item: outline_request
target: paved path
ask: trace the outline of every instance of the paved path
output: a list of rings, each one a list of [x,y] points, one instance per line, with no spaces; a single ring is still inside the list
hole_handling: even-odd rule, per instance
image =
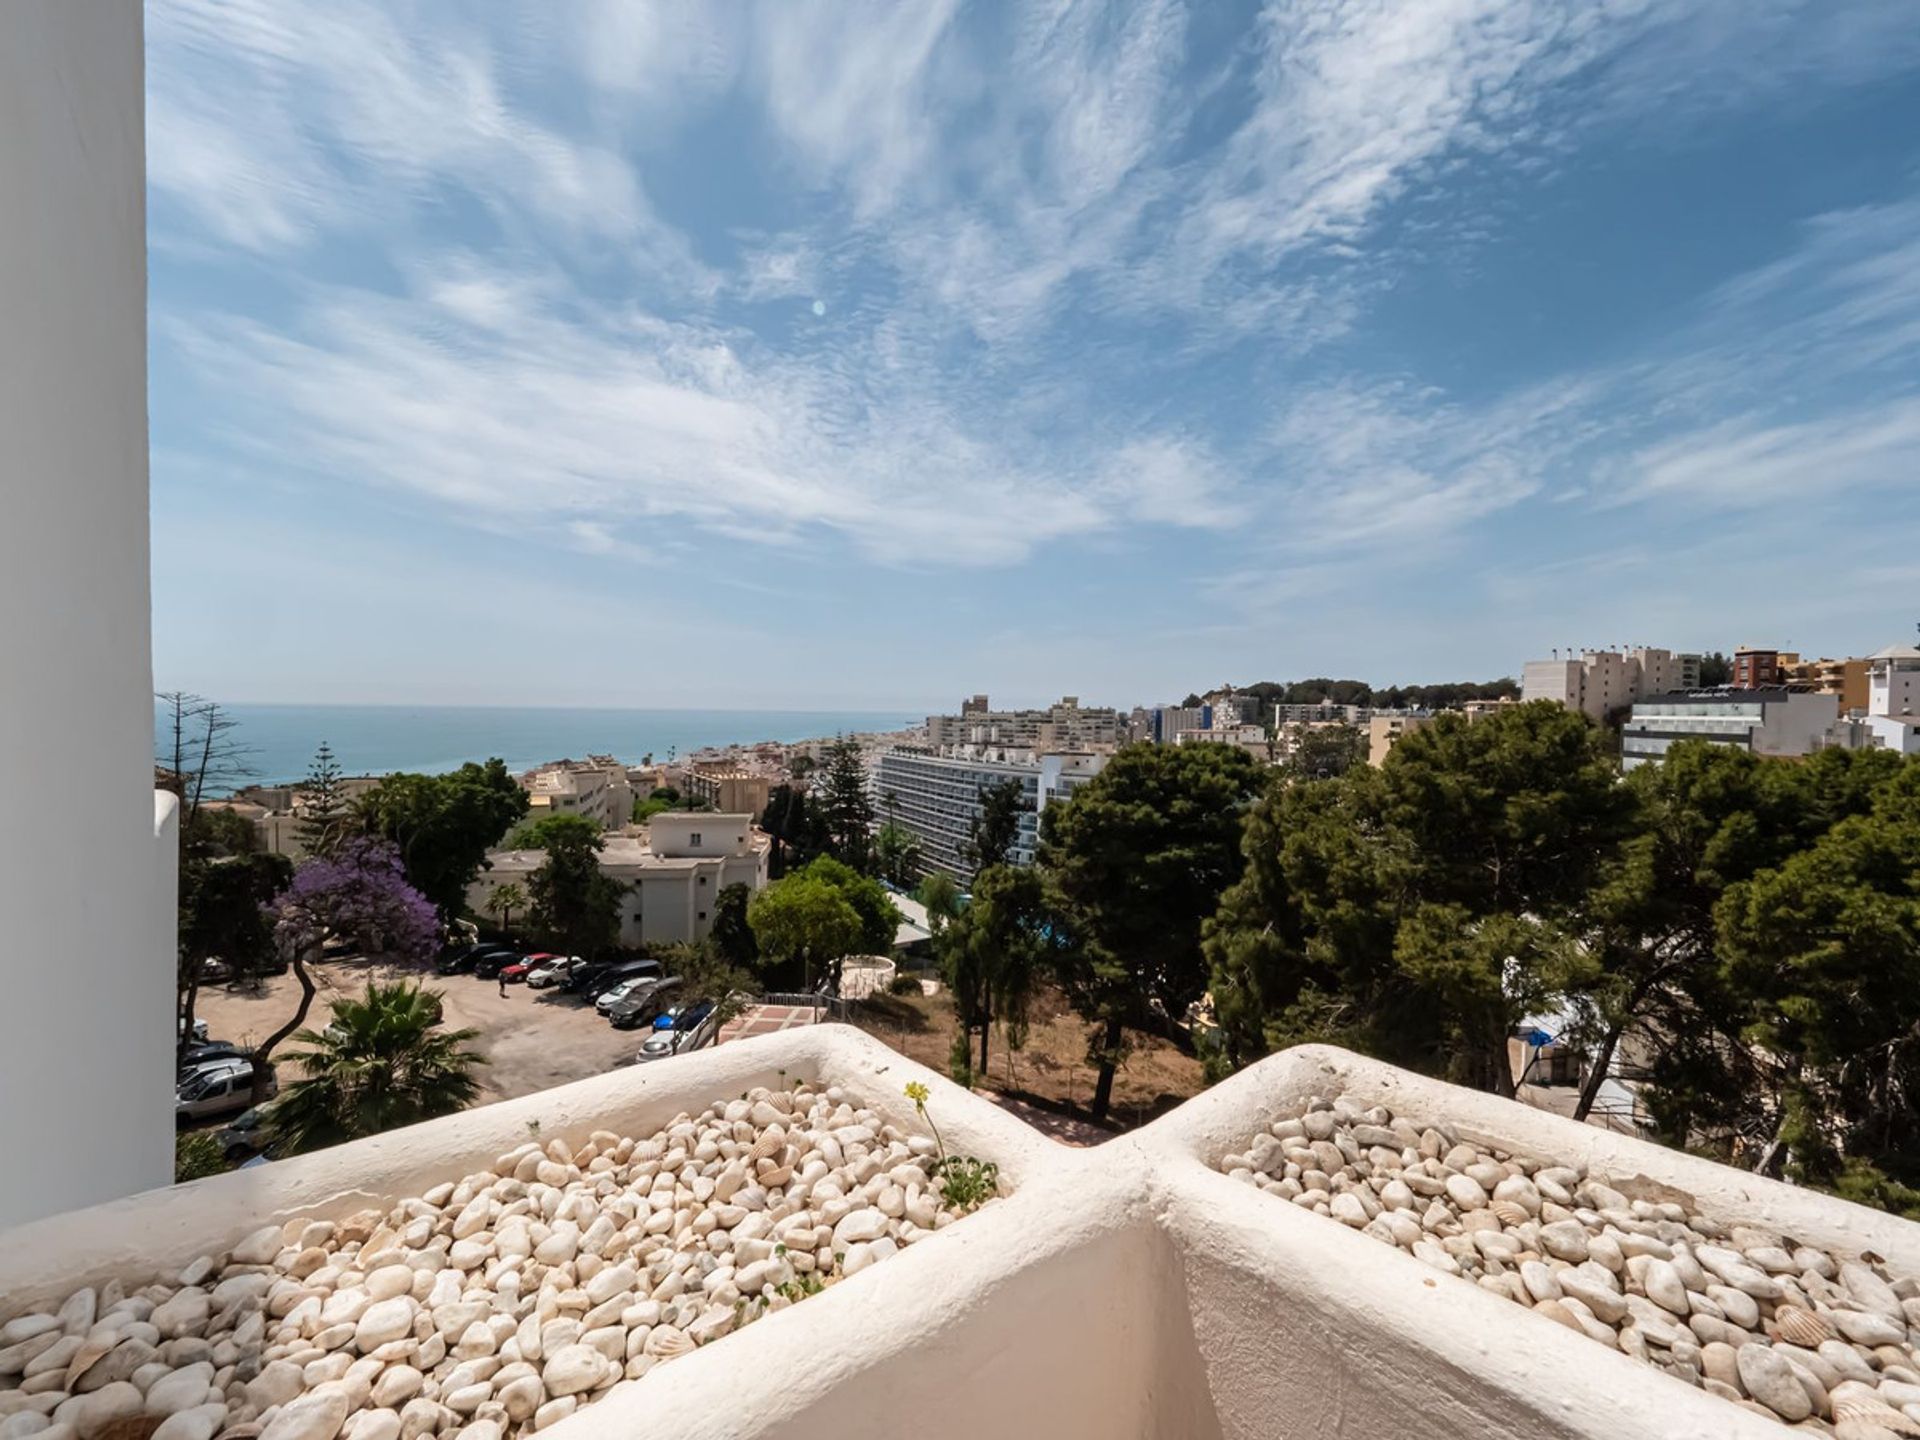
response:
[[[716,1043],[774,1033],[814,1023],[819,1012],[812,1007],[780,1004],[756,1004],[747,1007],[723,1027]]]

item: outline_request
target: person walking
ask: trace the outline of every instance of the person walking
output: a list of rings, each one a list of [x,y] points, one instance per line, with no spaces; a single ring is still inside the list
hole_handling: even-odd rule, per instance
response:
[[[498,985],[500,998],[507,998],[508,990],[508,982],[503,971],[498,974]]]

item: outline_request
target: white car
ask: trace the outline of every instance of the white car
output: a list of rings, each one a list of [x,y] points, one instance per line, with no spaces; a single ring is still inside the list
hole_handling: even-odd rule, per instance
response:
[[[542,962],[527,973],[526,982],[530,988],[548,988],[560,985],[586,963],[581,956],[553,957]]]

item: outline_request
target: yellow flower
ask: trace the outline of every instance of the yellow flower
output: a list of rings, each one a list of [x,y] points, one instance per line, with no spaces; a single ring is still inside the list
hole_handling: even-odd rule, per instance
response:
[[[927,1086],[919,1082],[908,1082],[905,1087],[905,1095],[914,1102],[917,1107],[923,1106],[930,1097],[930,1092]]]

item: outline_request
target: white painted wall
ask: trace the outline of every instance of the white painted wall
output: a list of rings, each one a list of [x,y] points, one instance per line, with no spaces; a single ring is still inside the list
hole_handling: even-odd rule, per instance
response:
[[[0,913],[6,921],[5,1004],[0,1007],[0,1155],[0,1223],[103,1200],[171,1178],[172,800],[158,808],[153,788],[147,477],[142,9],[137,0],[8,0],[0,9],[0,516],[0,795]],[[18,804],[20,796],[58,792],[60,804]]]
[[[1316,1045],[1274,1055],[1139,1131],[1089,1150],[1069,1150],[850,1026],[828,1023],[627,1069],[344,1146],[40,1222],[0,1238],[0,1295],[24,1308],[117,1274],[135,1283],[269,1223],[340,1217],[479,1169],[538,1129],[576,1143],[598,1127],[632,1135],[784,1074],[841,1084],[896,1122],[919,1129],[901,1087],[920,1081],[950,1149],[999,1161],[1010,1197],[886,1261],[612,1393],[556,1426],[555,1440],[671,1435],[680,1440],[962,1440],[991,1435],[1087,1440],[1148,1436],[1201,1440],[1280,1440],[1284,1437],[1579,1440],[1767,1440],[1783,1433],[1774,1421],[1739,1409],[1383,1244],[1221,1175],[1210,1164],[1310,1095],[1350,1094],[1418,1118],[1445,1118],[1468,1140],[1596,1168],[1631,1195],[1685,1193],[1717,1219],[1758,1223],[1847,1255],[1874,1250],[1898,1273],[1920,1272],[1920,1225]]]

